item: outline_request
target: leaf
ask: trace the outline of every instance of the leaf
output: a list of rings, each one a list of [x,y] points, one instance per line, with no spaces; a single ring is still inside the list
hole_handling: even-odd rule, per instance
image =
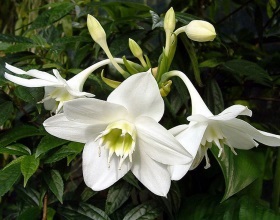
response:
[[[16,181],[17,181],[21,174],[20,167],[20,163],[14,163],[16,164],[8,165],[8,166],[3,168],[0,172],[0,180],[1,184],[0,191],[0,197],[1,197],[10,190]]]
[[[211,79],[206,82],[205,96],[205,103],[214,114],[214,115],[218,114],[224,110],[224,105],[223,96],[220,88],[216,80],[215,79]]]
[[[0,136],[0,147],[3,147],[8,145],[9,144],[22,138],[39,135],[43,135],[44,133],[38,129],[32,126],[28,125],[21,125],[13,128],[1,135]]]
[[[175,15],[176,19],[185,25],[189,24],[189,22],[191,22],[193,20],[201,20],[200,18],[190,14],[186,13],[184,13],[176,12]]]
[[[44,162],[47,163],[51,163],[56,162],[65,158],[70,155],[77,153],[76,150],[72,149],[68,146],[64,146],[62,147],[58,150],[48,157],[46,159]]]
[[[89,199],[96,194],[97,194],[97,192],[92,190],[92,189],[88,187],[87,186],[81,194],[81,201],[85,202]]]
[[[30,207],[26,209],[17,217],[17,220],[35,220],[40,219],[41,215],[41,209],[38,207]]]
[[[257,64],[246,60],[239,60],[235,59],[237,60],[231,60],[226,62],[222,65],[223,69],[233,74],[234,77],[244,77],[245,80],[251,80],[257,83],[268,86],[271,86],[271,78],[267,72]],[[237,76],[234,75],[236,74]]]
[[[75,158],[76,158],[77,155],[81,153],[84,148],[84,144],[82,143],[74,142],[72,142],[68,144],[68,147],[73,150],[75,151],[75,153],[67,156],[67,166],[69,166],[70,162]]]
[[[25,37],[12,35],[2,34],[0,34],[0,41],[2,42],[17,43],[33,43],[31,39]]]
[[[244,188],[250,184],[255,180],[263,175],[263,172],[265,159],[262,153],[256,152],[255,151],[237,150],[236,151],[238,155],[234,155],[231,151],[229,147],[225,146],[224,151],[226,155],[224,159],[218,158],[218,151],[219,151],[217,147],[213,146],[211,150],[219,164],[222,170],[225,180],[226,189],[222,201],[224,201]]]
[[[62,145],[70,141],[66,140],[64,140],[53,136],[51,135],[45,135],[41,140],[38,146],[37,147],[35,155],[36,158],[52,149],[53,149]]]
[[[0,104],[0,125],[2,125],[10,118],[13,113],[13,103],[10,101],[6,101]]]
[[[17,196],[21,198],[21,200],[24,200],[24,203],[29,206],[40,206],[40,193],[33,188],[29,187],[24,188],[20,185],[19,184],[16,188],[16,190]]]
[[[47,10],[40,14],[38,16],[34,22],[32,23],[30,28],[31,30],[44,27],[50,25],[55,22],[59,20],[71,12],[74,8],[74,4],[70,2],[62,2],[62,3],[54,5],[55,6],[48,10]]]
[[[15,144],[6,146],[7,147],[0,148],[0,153],[6,153],[12,155],[20,155],[18,156],[27,155],[31,155],[31,152],[29,148],[22,144],[16,143]]]
[[[29,43],[18,43],[13,45],[12,45],[8,47],[5,51],[7,53],[13,53],[25,51],[29,50],[30,48],[34,48],[38,47],[38,45]]]
[[[39,158],[35,158],[35,155],[27,155],[29,156],[25,156],[21,162],[21,171],[24,177],[24,187],[26,186],[27,182],[32,175],[36,172],[39,166],[40,162]]]
[[[44,95],[44,89],[42,88],[30,88],[21,86],[17,86],[14,91],[16,96],[26,102],[32,103],[35,104],[42,100]]]
[[[113,213],[116,210],[129,198],[131,190],[132,190],[132,186],[126,182],[120,181],[119,182],[115,184],[109,189],[106,201],[105,208],[105,212],[109,215]]]
[[[59,214],[63,216],[67,219],[72,220],[70,219],[89,220],[110,220],[110,219],[105,212],[98,208],[92,205],[85,203],[81,203],[77,209],[77,207],[65,206],[62,207],[58,210]]]
[[[47,173],[43,176],[45,181],[50,189],[54,194],[56,197],[60,202],[61,203],[63,203],[63,199],[64,185],[62,178],[59,172],[60,171],[55,170],[51,170],[51,171]]]
[[[141,190],[141,186],[140,188],[138,181],[135,177],[131,171],[130,171],[123,177],[123,181],[124,180],[126,181],[138,189]]]
[[[124,220],[153,220],[157,218],[159,216],[160,212],[159,208],[154,205],[154,204],[150,202],[146,202],[137,206],[128,212],[123,219]]]

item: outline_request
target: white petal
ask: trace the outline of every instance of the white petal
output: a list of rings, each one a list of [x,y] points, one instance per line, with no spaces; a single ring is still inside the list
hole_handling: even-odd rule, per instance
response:
[[[207,127],[207,123],[195,123],[188,127],[189,128],[185,130],[180,133],[180,134],[176,136],[176,138],[185,148],[192,156],[194,159],[196,156],[202,139],[205,131]],[[180,165],[170,166],[169,170],[171,175],[172,180],[178,180],[182,178],[188,171],[190,169],[191,163],[188,164],[182,165]]]
[[[26,74],[26,71],[22,70],[19,68],[13,66],[7,63],[5,63],[5,68],[6,68],[12,72],[16,73],[17,74]]]
[[[209,117],[209,119],[216,120],[230,120],[237,117],[237,116],[242,115],[252,116],[252,111],[247,108],[246,106],[240,105],[234,105],[230,107],[229,107],[219,114],[212,117]]]
[[[226,123],[226,125],[235,129],[243,133],[245,133],[251,136],[252,138],[261,143],[270,146],[280,146],[280,136],[266,132],[260,131],[255,128],[246,122],[239,119],[233,119]]]
[[[26,79],[19,77],[11,75],[12,74],[5,73],[4,77],[9,80],[19,85],[20,85],[28,87],[36,87],[53,86],[57,86],[60,85],[56,82],[52,82],[40,79]]]
[[[97,137],[101,131],[102,131],[106,128],[107,124],[100,124],[90,125],[79,123],[73,121],[69,121],[65,116],[64,114],[58,114],[56,115],[51,117],[46,120],[45,120],[43,124],[47,132],[57,137],[68,140],[73,141],[84,143],[85,143],[90,140]]]
[[[51,111],[52,109],[53,111],[56,106],[56,101],[53,99],[47,99],[49,100],[45,100],[44,103],[44,107],[46,110],[50,110]]]
[[[66,88],[67,90],[72,96],[77,97],[93,97],[96,95],[89,93],[85,92],[81,92],[77,90],[73,90],[73,88],[72,88],[67,84],[66,83]]]
[[[92,98],[82,98],[74,100],[68,102],[64,104],[64,112],[67,118],[74,121],[82,123],[90,124],[101,123],[108,123],[122,119],[126,117],[128,113],[126,109],[122,106],[104,101]]]
[[[140,182],[152,192],[157,195],[166,197],[170,187],[171,181],[169,173],[167,169],[167,166],[157,162],[150,158],[146,153],[141,151],[140,149],[136,147],[135,151],[133,154],[133,164],[131,168],[131,170]]]
[[[129,77],[122,83],[111,93],[107,99],[107,101],[121,105],[122,105],[135,117],[142,115],[144,116],[148,116],[158,121],[160,120],[163,114],[164,110],[164,103],[159,91],[157,83],[155,79],[152,75],[150,71],[142,73],[138,73]]]
[[[182,125],[176,126],[170,129],[169,130],[170,133],[174,136],[175,136],[187,129],[189,126],[190,125],[184,124]]]
[[[137,130],[138,144],[142,151],[143,151],[153,159],[158,162],[169,165],[184,164],[191,162],[193,158],[175,138],[172,134],[154,120],[148,117],[142,116],[136,119],[135,125]]]
[[[193,115],[192,115],[188,117],[187,118],[188,121],[193,122],[207,122],[209,119],[210,118],[200,114],[195,114]]]
[[[99,150],[98,143],[93,141],[89,141],[85,146],[83,152],[83,174],[86,185],[95,191],[99,191],[107,188],[112,185],[126,174],[130,170],[131,164],[128,159],[124,161],[120,169],[118,169],[119,163],[119,158],[114,154],[111,158],[110,167],[108,167],[107,158],[108,160],[108,150],[104,149],[105,148],[100,148],[100,153]]]

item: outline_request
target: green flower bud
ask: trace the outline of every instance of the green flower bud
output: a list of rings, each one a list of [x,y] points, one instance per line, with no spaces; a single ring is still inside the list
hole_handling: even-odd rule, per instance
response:
[[[141,57],[143,56],[143,52],[139,45],[132,39],[129,38],[129,47],[133,55],[137,58]]]

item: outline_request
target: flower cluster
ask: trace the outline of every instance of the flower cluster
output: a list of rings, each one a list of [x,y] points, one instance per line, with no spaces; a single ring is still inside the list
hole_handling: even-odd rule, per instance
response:
[[[122,59],[113,57],[108,47],[106,39],[106,33],[97,19],[89,14],[87,22],[90,34],[95,42],[104,50],[108,58],[89,67],[68,80],[63,79],[57,70],[53,70],[54,75],[37,70],[25,71],[10,65],[6,64],[8,70],[18,75],[25,75],[33,78],[23,78],[5,72],[5,78],[17,84],[28,87],[45,87],[45,97],[42,101],[46,109],[56,113],[55,115],[47,119],[43,124],[47,132],[62,139],[84,143],[83,158],[83,173],[85,184],[94,190],[103,190],[115,183],[130,170],[142,184],[155,194],[166,197],[172,180],[179,180],[191,169],[195,169],[205,156],[206,162],[205,168],[211,167],[207,152],[213,145],[219,149],[219,157],[226,158],[224,148],[228,146],[235,155],[235,149],[250,149],[257,146],[259,142],[271,146],[280,146],[280,136],[257,130],[246,122],[236,118],[240,115],[251,116],[252,112],[245,106],[239,105],[233,105],[217,115],[212,114],[191,82],[183,72],[169,69],[176,49],[177,36],[181,33],[185,33],[191,40],[201,42],[213,41],[217,35],[213,26],[206,21],[194,20],[187,25],[176,30],[176,23],[175,14],[172,8],[165,15],[163,26],[166,36],[165,46],[159,60],[158,66],[153,68],[149,59],[143,52],[140,46],[133,40],[129,38],[129,47],[133,55],[139,60],[140,64],[127,60],[124,56]],[[192,115],[187,117],[189,124],[180,125],[168,130],[159,123],[164,113],[164,102],[162,97],[168,95],[172,81],[169,79],[175,76],[179,77],[185,84],[191,97],[192,105]],[[93,97],[91,93],[83,92],[83,85],[90,74],[97,69],[111,63],[124,78],[123,83],[107,79],[103,76],[103,81],[114,89],[105,101]]]

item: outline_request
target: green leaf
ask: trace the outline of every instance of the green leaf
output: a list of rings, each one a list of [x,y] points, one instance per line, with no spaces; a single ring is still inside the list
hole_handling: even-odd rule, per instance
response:
[[[64,185],[63,180],[59,172],[60,171],[55,170],[51,170],[51,171],[46,173],[43,177],[49,188],[60,202],[61,203],[63,203],[63,199]]]
[[[12,45],[8,47],[5,51],[7,53],[13,53],[25,51],[29,50],[30,48],[34,48],[38,47],[38,45],[29,43],[18,43],[13,45]]]
[[[60,208],[58,212],[59,212],[59,214],[70,220],[70,219],[89,220],[110,220],[110,219],[105,212],[98,208],[92,205],[84,203],[81,203],[77,209],[77,207],[65,206]]]
[[[40,162],[39,158],[35,158],[35,155],[27,155],[29,156],[25,156],[21,162],[21,171],[24,177],[24,187],[26,186],[27,182],[32,175],[36,172],[39,166]]]
[[[85,202],[89,199],[96,194],[97,194],[97,192],[92,190],[91,188],[87,187],[86,187],[82,193],[81,196],[81,201]]]
[[[159,208],[152,203],[151,202],[147,202],[137,206],[128,212],[123,219],[124,220],[153,220],[157,218],[159,216],[160,212]]]
[[[70,2],[62,2],[62,3],[54,5],[55,6],[50,9],[45,11],[40,14],[39,15],[33,23],[32,23],[30,28],[31,30],[44,27],[50,25],[55,22],[59,20],[71,12],[74,8],[74,4]]]
[[[0,104],[0,125],[2,125],[10,118],[13,113],[13,103],[10,101],[6,101]]]
[[[36,150],[35,156],[36,158],[52,149],[53,149],[62,145],[70,141],[66,140],[64,140],[53,136],[51,135],[45,135],[41,140]]]
[[[271,78],[267,72],[257,64],[246,60],[231,60],[226,62],[222,65],[223,69],[233,74],[234,77],[238,78],[239,77],[243,77],[245,81],[246,80],[251,80],[257,83],[264,85],[271,86]]]
[[[25,37],[19,36],[10,35],[4,34],[0,34],[0,41],[4,42],[17,43],[33,43],[31,39]]]
[[[127,181],[129,183],[138,189],[141,190],[141,186],[140,188],[137,178],[135,178],[135,177],[131,171],[129,171],[123,178],[123,180]]]
[[[62,147],[58,150],[48,157],[46,159],[44,162],[47,163],[51,163],[56,162],[65,158],[70,155],[78,153],[75,151],[77,150],[72,149],[68,146],[64,146]]]
[[[22,144],[16,143],[12,145],[11,145],[1,148],[0,149],[0,153],[6,153],[12,155],[20,155],[18,156],[27,155],[31,155],[31,152],[29,148]]]
[[[40,219],[41,215],[41,209],[38,207],[30,207],[26,209],[18,216],[17,220],[35,220]]]
[[[208,107],[214,114],[215,115],[221,113],[224,109],[224,105],[223,96],[220,88],[216,80],[214,79],[209,79],[206,84],[205,94],[205,102]]]
[[[84,148],[84,144],[82,143],[74,142],[72,142],[68,144],[68,147],[71,149],[75,151],[75,153],[67,156],[67,167],[73,159],[76,158],[77,155],[81,153]]]
[[[8,145],[9,144],[22,138],[39,135],[43,135],[44,133],[38,129],[32,126],[26,125],[19,125],[21,126],[17,126],[11,129],[0,136],[0,147],[3,147]]]
[[[24,200],[25,205],[30,206],[40,206],[40,193],[33,188],[29,187],[24,188],[20,185],[16,187],[16,190],[17,196],[23,200]],[[41,188],[40,189],[41,191]]]
[[[16,96],[26,102],[32,103],[35,104],[43,99],[44,93],[44,89],[42,88],[30,88],[21,86],[17,86],[14,91]]]
[[[253,151],[240,150],[236,150],[238,155],[234,155],[231,151],[229,147],[225,146],[224,151],[225,155],[226,155],[224,159],[218,158],[218,148],[214,145],[211,150],[218,162],[222,170],[225,180],[226,189],[222,201],[224,201],[244,188],[263,175],[265,158],[262,153]]]
[[[175,15],[176,19],[185,25],[189,24],[192,20],[201,20],[200,18],[190,14],[186,13],[184,13],[176,12]]]
[[[13,164],[3,168],[0,172],[0,180],[1,184],[0,191],[0,197],[1,197],[10,190],[16,181],[17,181],[21,174],[20,167],[20,163],[15,163]]]
[[[115,184],[109,189],[106,201],[105,208],[105,212],[109,215],[113,213],[116,210],[129,198],[131,190],[132,190],[132,186],[126,182],[120,181],[119,182]]]

